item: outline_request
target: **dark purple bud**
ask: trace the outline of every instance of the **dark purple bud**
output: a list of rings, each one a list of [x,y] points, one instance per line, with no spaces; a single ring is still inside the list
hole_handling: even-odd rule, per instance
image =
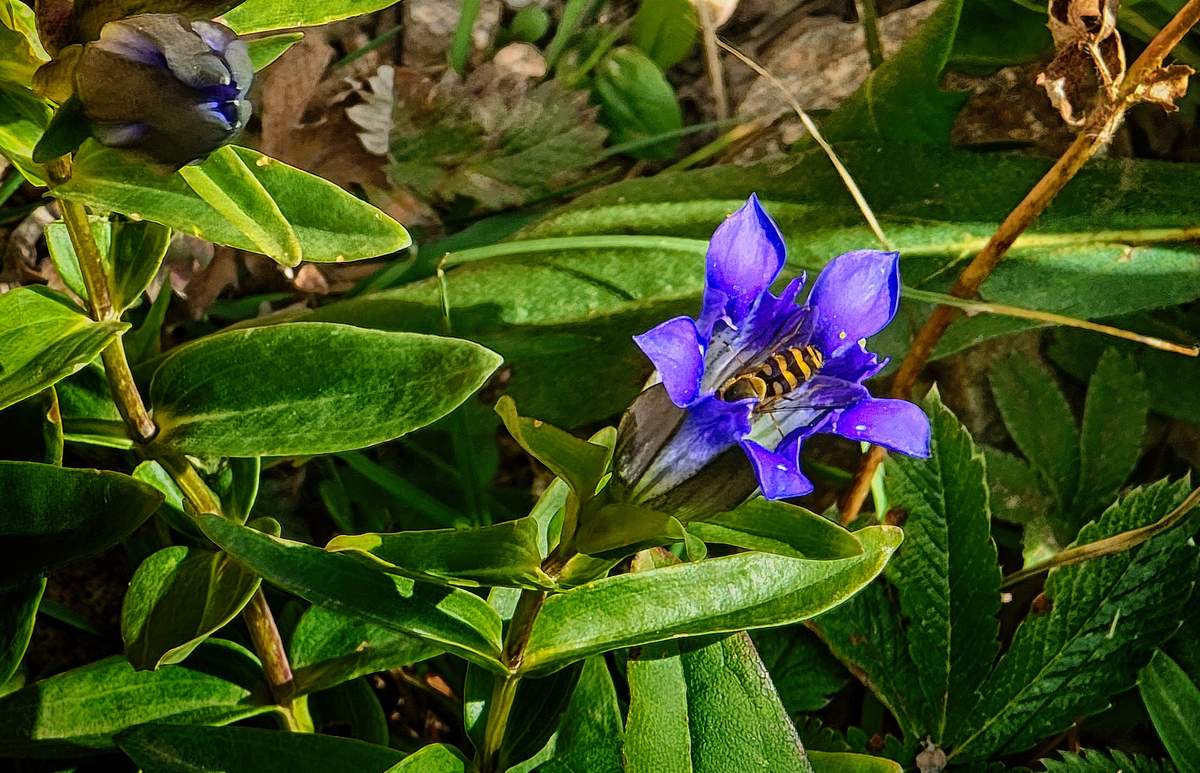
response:
[[[99,39],[86,44],[75,71],[75,93],[98,141],[109,146],[136,149],[156,161],[176,167],[198,160],[232,139],[245,126],[252,108],[246,97],[254,74],[245,43],[225,26],[207,20],[191,21],[178,14],[142,14],[104,24]]]

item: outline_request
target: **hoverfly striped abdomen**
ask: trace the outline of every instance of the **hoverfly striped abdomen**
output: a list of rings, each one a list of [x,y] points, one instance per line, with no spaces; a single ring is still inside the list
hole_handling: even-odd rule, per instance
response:
[[[754,397],[761,403],[783,396],[809,380],[821,370],[824,359],[820,351],[811,344],[800,347],[788,347],[772,354],[763,362],[753,368],[735,375],[726,381],[717,391],[717,398],[726,401],[734,401]]]

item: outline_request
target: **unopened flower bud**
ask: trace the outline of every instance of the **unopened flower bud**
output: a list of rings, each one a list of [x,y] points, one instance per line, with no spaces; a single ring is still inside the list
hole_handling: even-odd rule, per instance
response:
[[[141,14],[104,24],[99,39],[85,44],[74,73],[75,92],[95,138],[106,146],[137,149],[157,161],[178,167],[202,158],[231,139],[244,127],[252,109],[246,97],[254,73],[246,46],[231,29],[215,22],[203,20],[192,21],[178,14]]]

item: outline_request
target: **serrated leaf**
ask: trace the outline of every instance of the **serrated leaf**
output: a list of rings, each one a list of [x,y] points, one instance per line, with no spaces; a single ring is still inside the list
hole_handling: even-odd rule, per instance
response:
[[[200,519],[201,530],[215,543],[262,576],[265,580],[306,600],[393,630],[439,644],[473,662],[493,670],[500,670],[500,619],[484,600],[463,590],[419,583],[372,569],[351,558],[328,553],[316,547],[271,536],[216,516],[205,516]]]
[[[120,654],[35,682],[0,699],[0,754],[7,756],[55,756],[86,755],[113,749],[113,736],[133,726],[158,721],[180,724],[224,724],[268,711],[272,708],[266,684],[262,681],[260,665],[247,650],[231,643],[212,640],[196,650],[187,663],[151,672],[136,672]]]
[[[196,168],[217,175],[223,164],[237,161],[252,178],[260,196],[266,195],[293,231],[303,260],[318,262],[343,262],[379,256],[406,248],[412,241],[403,227],[381,211],[327,181],[249,149],[230,145],[228,150]],[[120,212],[134,219],[150,220],[187,234],[250,251],[271,250],[283,258],[291,254],[290,239],[271,238],[260,244],[259,237],[241,230],[248,223],[231,221],[225,216],[230,210],[219,210],[196,193],[180,175],[164,174],[127,153],[88,142],[77,155],[71,179],[53,189],[54,195],[79,201],[95,209]],[[245,192],[230,190],[224,193],[243,197]]]
[[[1048,370],[1022,357],[1012,356],[994,366],[988,374],[998,409],[1012,438],[1041,479],[1044,486],[1054,494],[1059,514],[1066,513],[1078,488],[1080,447],[1079,436],[1074,417],[1064,396]]]
[[[135,572],[125,596],[121,617],[121,631],[127,657],[136,670],[151,670],[181,661],[209,636],[224,626],[240,612],[259,588],[260,579],[224,553],[184,546],[172,546],[155,552],[144,561]]]
[[[37,393],[76,372],[98,356],[128,325],[117,320],[93,322],[77,307],[45,288],[21,287],[0,295],[0,410]]]
[[[624,752],[627,773],[734,773],[747,770],[812,771],[797,733],[749,636],[745,632],[715,639],[710,638],[684,643],[668,642],[644,648],[629,660],[630,705]]]
[[[901,613],[910,621],[907,630],[908,649],[931,712],[923,716],[924,730],[937,744],[955,735],[956,725],[978,699],[977,691],[999,650],[997,616],[1000,606],[1000,574],[996,547],[991,538],[989,496],[984,459],[967,430],[933,392],[924,405],[932,420],[931,457],[927,460],[896,456],[888,458],[885,477],[890,506],[903,512],[906,540],[887,569],[887,577],[898,589]]]
[[[1048,612],[1032,613],[1018,628],[1011,645],[981,689],[983,697],[963,723],[950,755],[952,761],[971,762],[1025,749],[1107,706],[1108,697],[1130,687],[1153,652],[1179,625],[1197,571],[1196,548],[1188,544],[1189,530],[1180,526],[1132,549],[1079,564],[1051,570],[1044,592],[1052,606]],[[1082,544],[1155,522],[1182,502],[1189,488],[1187,481],[1161,482],[1135,490],[1108,509],[1098,520],[1082,528],[1076,542]]]
[[[197,340],[170,353],[155,372],[149,389],[159,432],[153,444],[163,451],[209,456],[255,456],[329,453],[359,448],[393,439],[445,416],[480,386],[500,364],[499,356],[469,341],[423,335],[381,332],[328,324],[296,323],[287,325],[228,331]]]
[[[1051,497],[1040,487],[1037,475],[1027,462],[1012,454],[990,447],[983,447],[988,477],[989,498],[994,518],[1016,524],[1026,524],[1045,515],[1052,507]]]
[[[889,599],[887,585],[876,580],[843,604],[820,615],[805,624],[825,642],[836,658],[842,663],[871,691],[896,719],[907,738],[919,737],[924,718],[934,711],[927,705],[917,671],[909,654],[905,633],[900,624],[899,612]]]
[[[1200,728],[1196,725],[1200,714],[1200,690],[1190,676],[1164,652],[1158,650],[1139,676],[1139,690],[1160,739],[1181,773],[1197,773],[1200,769]]]
[[[1174,769],[1169,763],[1137,755],[1131,755],[1118,750],[1103,751],[1097,750],[1085,750],[1079,753],[1062,752],[1060,759],[1044,759],[1040,760],[1047,773],[1112,773],[1116,771],[1123,773],[1171,773]]]
[[[1140,456],[1149,405],[1149,396],[1145,379],[1131,358],[1111,349],[1102,356],[1090,381],[1084,411],[1080,443],[1080,471],[1078,493],[1073,503],[1072,514],[1076,525],[1081,526],[1102,512],[1113,500],[1133,470]]]
[[[813,561],[750,553],[606,578],[548,598],[533,625],[522,666],[529,673],[547,673],[591,654],[663,640],[787,624],[811,617],[847,599],[879,573],[902,537],[899,529],[872,526],[857,533],[864,548],[863,555],[832,561]]]
[[[363,773],[383,773],[405,756],[400,751],[351,739],[308,733],[291,733],[248,727],[194,727],[163,724],[148,724],[125,731],[116,738],[116,743],[141,769],[155,773],[223,773],[227,771],[254,771],[258,773],[327,773],[332,770],[351,770]]]

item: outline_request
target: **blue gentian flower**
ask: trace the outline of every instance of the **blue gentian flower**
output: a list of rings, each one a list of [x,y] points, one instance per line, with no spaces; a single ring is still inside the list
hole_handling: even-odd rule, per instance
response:
[[[179,14],[140,14],[104,24],[99,39],[85,44],[74,72],[74,90],[96,140],[108,146],[136,149],[158,161],[177,167],[201,158],[232,139],[245,126],[252,108],[247,96],[254,74],[246,45],[230,28],[208,20],[190,20]]]
[[[748,460],[759,489],[768,500],[800,496],[814,489],[798,465],[801,445],[816,433],[830,433],[914,456],[929,456],[929,420],[918,407],[906,401],[874,398],[862,383],[887,365],[865,347],[865,340],[887,326],[896,314],[900,295],[899,254],[868,250],[849,252],[831,260],[814,282],[805,304],[796,303],[806,278],[797,276],[778,297],[768,290],[785,265],[785,244],[776,225],[753,197],[715,231],[708,250],[706,282],[699,316],[670,319],[634,339],[656,368],[661,384],[643,393],[623,421],[624,443],[619,440],[616,471],[626,498],[653,506],[671,500],[671,490],[725,457],[723,481],[702,487],[709,497],[738,499],[748,495],[729,474],[728,451],[739,448]],[[650,442],[653,452],[637,449],[632,434]]]

